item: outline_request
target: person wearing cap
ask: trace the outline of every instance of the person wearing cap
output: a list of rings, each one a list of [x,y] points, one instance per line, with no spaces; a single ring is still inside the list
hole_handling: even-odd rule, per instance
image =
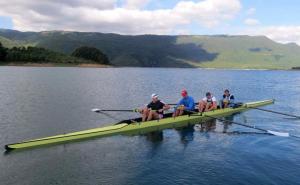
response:
[[[199,112],[204,112],[211,111],[217,109],[217,99],[209,92],[207,92],[205,97],[201,100],[199,102]]]
[[[155,94],[155,93],[151,95],[152,101],[145,107],[139,110],[139,111],[142,115],[142,121],[149,121],[155,119],[159,119],[163,118],[164,111],[170,109],[170,106],[162,101],[160,100],[158,94]]]
[[[222,100],[220,102],[220,106],[221,108],[225,108],[232,107],[234,104],[234,95],[230,94],[229,90],[227,88],[224,92],[223,97],[222,95]]]
[[[193,97],[189,96],[188,97],[188,92],[186,90],[182,90],[181,93],[182,98],[177,104],[174,108],[173,118],[174,117],[175,117],[185,114],[183,113],[188,113],[190,111],[194,111],[195,105],[195,103]]]

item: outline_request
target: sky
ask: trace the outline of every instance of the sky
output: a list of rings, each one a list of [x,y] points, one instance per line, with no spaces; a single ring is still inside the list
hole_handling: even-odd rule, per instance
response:
[[[294,42],[300,45],[300,0],[25,0],[0,0],[0,28],[20,30],[21,31],[45,31],[54,30],[77,31],[92,32],[115,33],[132,35],[145,34],[182,35],[190,34],[195,35],[211,35],[218,34],[241,35],[264,35],[278,42],[285,43]]]

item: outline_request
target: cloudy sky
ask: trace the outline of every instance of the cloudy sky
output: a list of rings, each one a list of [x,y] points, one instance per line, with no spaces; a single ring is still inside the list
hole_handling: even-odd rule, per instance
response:
[[[189,0],[0,0],[0,28],[16,29],[23,31],[66,30],[101,32],[109,32],[134,35],[139,34],[170,34],[174,35],[181,34],[207,35],[216,34],[232,34],[265,35],[274,40],[282,43],[293,42],[300,44],[300,0]]]

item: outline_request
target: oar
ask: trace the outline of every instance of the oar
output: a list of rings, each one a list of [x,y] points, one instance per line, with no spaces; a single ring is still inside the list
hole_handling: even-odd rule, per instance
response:
[[[92,111],[97,113],[106,112],[138,112],[138,109],[101,109],[95,108],[90,111]]]
[[[90,110],[94,112],[99,113],[106,116],[119,122],[115,124],[119,124],[123,122],[121,121],[121,122],[118,120],[121,120],[117,118],[113,116],[108,113],[107,113],[104,111],[111,112],[115,111],[118,112],[116,111],[131,112],[138,112],[138,109],[129,110],[121,109],[123,110],[111,109],[106,109],[100,110],[102,109],[93,108],[95,109]],[[134,123],[138,122],[132,119],[129,120],[133,123]]]
[[[296,118],[299,119],[300,119],[300,116],[289,114],[281,112],[270,110],[261,108],[253,107],[248,107],[247,105],[247,108],[259,110],[263,111],[277,114],[282,115],[283,115]]]
[[[255,107],[247,106],[247,105],[246,103],[246,107],[250,109],[254,109],[263,111],[272,113],[282,115],[291,117],[295,118],[300,119],[300,116],[295,115],[281,112],[271,110]],[[240,106],[244,104],[241,103],[231,103],[234,105]]]
[[[177,103],[169,103],[171,104],[167,104],[170,105],[177,105]],[[195,103],[195,105],[198,105],[200,103]]]
[[[203,115],[214,119],[220,120],[219,121],[235,124],[246,127],[254,129],[268,133],[272,135],[283,137],[291,137],[300,138],[300,137],[292,135],[291,135],[288,133],[284,132],[280,132],[269,130],[264,129],[254,126],[252,126],[236,122],[232,121],[219,118],[207,115]]]
[[[223,122],[225,122],[235,124],[249,128],[255,129],[261,131],[268,133],[272,135],[283,137],[291,137],[300,138],[300,137],[292,135],[291,135],[288,133],[284,132],[280,132],[269,130],[264,129],[254,126],[252,126],[241,123],[236,122],[223,119],[212,116],[206,115],[204,115],[203,116],[209,117]],[[199,112],[192,111],[187,111],[192,113],[195,115],[190,115],[193,116],[199,116],[197,115],[194,114],[199,114],[197,113]],[[199,115],[202,116],[202,115],[202,114]]]

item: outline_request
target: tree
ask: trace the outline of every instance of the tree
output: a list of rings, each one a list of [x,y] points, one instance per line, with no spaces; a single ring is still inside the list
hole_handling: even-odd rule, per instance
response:
[[[5,61],[6,59],[7,53],[7,49],[3,47],[1,41],[0,43],[0,61]]]
[[[89,60],[102,64],[109,64],[109,61],[107,56],[98,49],[93,47],[82,46],[84,47],[77,48],[72,54],[72,56],[81,58]]]

